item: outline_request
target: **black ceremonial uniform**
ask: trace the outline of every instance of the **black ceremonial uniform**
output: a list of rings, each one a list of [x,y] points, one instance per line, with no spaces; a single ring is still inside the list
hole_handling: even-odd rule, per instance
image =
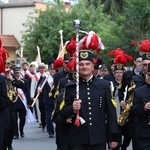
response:
[[[7,136],[7,144],[8,150],[11,150],[12,148],[12,143],[14,135],[14,131],[16,120],[16,114],[15,110],[16,112],[15,108],[16,102],[12,102],[14,103],[10,102],[12,103],[8,106],[9,114],[9,122],[10,122],[8,127]],[[14,81],[9,80],[11,79],[6,78],[6,83],[9,88],[10,88],[12,84],[13,89],[14,88],[18,87],[17,88],[21,87],[21,88],[23,87],[23,83],[22,81],[15,78],[14,77]],[[13,98],[13,100],[16,100],[17,98],[18,93],[17,95],[16,93],[16,97]]]
[[[92,146],[99,144],[104,144],[108,141],[118,141],[118,127],[117,123],[116,110],[111,101],[110,83],[107,81],[93,77],[87,82],[84,79],[80,78],[79,89],[79,98],[80,98],[82,102],[81,104],[80,115],[86,122],[78,127],[74,125],[76,113],[74,111],[72,105],[76,97],[76,84],[75,82],[71,82],[67,84],[66,88],[65,101],[65,108],[64,108],[62,113],[66,119],[72,116],[73,116],[72,120],[71,129],[71,144],[86,144]],[[107,119],[107,123],[106,125],[106,121]]]
[[[20,136],[23,137],[24,137],[24,129],[26,118],[25,119],[26,115],[26,109],[19,95],[16,104],[15,102],[16,112],[16,122],[15,126],[16,124],[15,131],[15,138],[18,138],[19,137],[18,128],[18,114],[19,112],[19,117],[20,121],[19,122],[19,126]],[[25,96],[27,101],[27,105],[31,105],[30,93],[28,81],[26,79],[22,78],[20,80],[19,78],[17,82],[21,82],[22,84],[22,86],[16,86],[18,88],[22,89],[23,92]],[[14,84],[16,85],[16,83]]]
[[[111,72],[107,75],[105,75],[103,79],[110,81],[114,81],[114,77],[112,72]]]
[[[122,81],[121,82],[121,86],[118,91],[119,95],[119,100],[121,100],[119,101],[124,100],[124,94],[126,86],[127,86],[127,88],[131,87],[131,81],[133,80],[132,77],[136,75],[134,72],[134,70],[130,71],[127,71],[123,73]],[[126,99],[127,99],[129,92],[128,94],[128,90],[127,89],[127,94]]]
[[[145,103],[149,102],[150,100],[150,85],[148,84],[144,85],[143,86],[136,89],[135,89],[134,93],[133,106],[133,110],[136,116],[137,115],[139,117],[139,121],[137,125],[137,130],[136,134],[139,139],[140,144],[141,148],[140,150],[149,150],[150,148],[150,126],[148,124],[150,121],[150,111],[145,111],[144,108]],[[143,143],[144,141],[144,145],[141,145],[141,143]]]
[[[6,141],[7,143],[6,139],[7,137],[6,132],[8,128],[9,122],[9,114],[8,107],[10,103],[10,101],[8,97],[7,96],[7,90],[5,80],[6,80],[5,76],[1,75],[0,76],[0,150],[5,150],[6,148]]]
[[[125,125],[122,126],[122,133],[124,136],[123,142],[122,145],[122,149],[126,149],[129,145],[131,141],[132,138],[132,147],[133,149],[137,149],[138,146],[137,141],[135,134],[136,124],[136,119],[134,114],[132,110],[130,110],[130,115],[128,116],[128,120],[125,124]],[[120,101],[125,100],[125,101],[128,100],[129,96],[132,94],[133,90],[133,88],[130,92],[129,89],[129,88],[133,87],[134,82],[133,77],[133,75],[136,81],[137,79],[136,80],[136,75],[134,71],[135,70],[130,71],[127,71],[123,73],[123,75],[121,83],[119,87],[118,92],[119,99]],[[126,96],[125,98],[124,92],[126,92]]]
[[[137,88],[146,84],[145,81],[145,75],[141,73],[142,74],[136,75],[132,77],[134,82],[136,86],[136,88]]]
[[[61,115],[61,111],[60,106],[63,102],[64,98],[64,90],[65,86],[67,83],[69,79],[69,73],[68,76],[64,78],[60,79],[59,84],[59,93],[56,97],[55,108],[53,118],[53,120],[56,124],[56,142],[58,146],[59,144],[59,149],[62,150],[70,150],[70,123],[66,123],[66,119],[65,121]]]
[[[57,90],[58,90],[57,87],[58,89],[58,84],[60,79],[66,77],[67,73],[66,74],[66,70],[61,70],[63,71],[57,72],[54,74],[54,79],[53,77],[54,80],[53,85],[51,91],[51,95],[49,96],[53,99],[57,98],[55,96],[56,89]]]

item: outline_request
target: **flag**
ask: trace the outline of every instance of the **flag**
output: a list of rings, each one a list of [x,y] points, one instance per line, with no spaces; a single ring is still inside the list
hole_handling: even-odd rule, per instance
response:
[[[36,57],[35,62],[37,62],[38,65],[39,63],[40,65],[41,61],[40,49],[37,45],[37,51],[38,53]]]

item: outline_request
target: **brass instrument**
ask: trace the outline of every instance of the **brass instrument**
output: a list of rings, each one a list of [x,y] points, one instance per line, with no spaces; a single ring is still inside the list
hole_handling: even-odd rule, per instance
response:
[[[14,103],[17,101],[18,97],[18,92],[17,91],[12,84],[12,81],[8,80],[6,80],[7,96],[11,102],[12,101]]]
[[[132,105],[133,107],[133,91],[136,86],[132,80],[131,85],[131,86],[132,87],[128,88],[128,92],[132,92],[131,93],[129,97],[126,102],[126,107],[125,108],[121,113],[118,118],[118,124],[121,126],[125,125],[125,124],[127,120],[129,115],[129,110],[130,112]]]
[[[132,106],[133,106],[132,100],[133,98],[133,94],[131,94],[126,102],[126,107],[121,113],[118,118],[118,124],[121,126],[125,125],[125,124],[127,120],[129,115],[129,111],[130,111]]]

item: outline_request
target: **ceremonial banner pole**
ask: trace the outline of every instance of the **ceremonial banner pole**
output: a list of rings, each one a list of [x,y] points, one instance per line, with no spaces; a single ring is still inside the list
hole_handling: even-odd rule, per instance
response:
[[[16,50],[16,54],[20,57],[21,61],[21,62],[25,62],[26,61],[20,53],[20,51],[18,50]]]
[[[48,79],[50,74],[48,74],[42,84],[40,88],[41,88],[41,91],[43,89],[45,84],[46,84],[46,82]],[[32,104],[31,107],[33,107],[37,100],[40,94],[40,93],[39,91],[34,99]]]
[[[80,20],[74,20],[73,23],[76,33],[76,99],[78,102],[79,98],[79,31],[81,24]],[[80,110],[76,111],[76,117],[75,124],[76,126],[80,126],[80,118],[79,111]]]
[[[63,42],[63,30],[61,30],[59,31],[60,35],[61,45],[60,43],[61,51],[64,45]]]
[[[38,56],[37,54],[38,58],[37,59],[39,60],[37,60],[40,65],[41,61],[41,57],[40,50],[39,46],[37,46],[37,47]]]

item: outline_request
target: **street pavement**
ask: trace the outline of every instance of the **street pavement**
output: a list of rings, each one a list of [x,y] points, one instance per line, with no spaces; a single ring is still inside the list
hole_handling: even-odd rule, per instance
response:
[[[42,131],[42,129],[37,127],[40,125],[37,123],[35,123],[31,125],[27,123],[26,124],[24,129],[25,137],[23,138],[19,137],[19,139],[14,139],[13,142],[13,146],[14,150],[56,150],[55,137],[53,138],[49,138],[48,133],[46,131]],[[132,150],[131,145],[130,143],[130,146],[126,149],[128,150]]]
[[[47,131],[42,131],[42,128],[38,128],[39,124],[37,123],[35,123],[31,125],[27,123],[26,124],[24,130],[25,137],[23,138],[19,137],[19,139],[14,139],[13,141],[13,145],[12,143],[14,150],[56,150],[55,138],[49,138]]]

